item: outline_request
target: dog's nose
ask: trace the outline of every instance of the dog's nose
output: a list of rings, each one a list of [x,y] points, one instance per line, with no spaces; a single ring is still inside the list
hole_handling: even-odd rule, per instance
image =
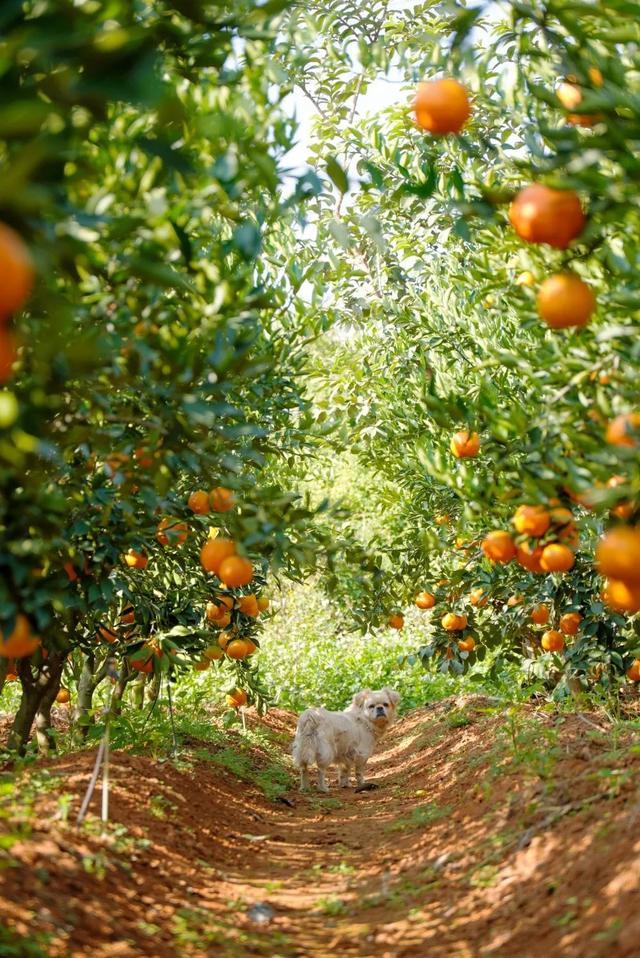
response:
[[[377,715],[383,715],[385,714],[385,710],[383,706],[377,706]]]

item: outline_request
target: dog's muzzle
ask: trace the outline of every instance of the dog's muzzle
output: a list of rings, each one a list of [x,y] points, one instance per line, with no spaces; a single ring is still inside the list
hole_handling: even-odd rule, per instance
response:
[[[385,707],[379,706],[376,709],[376,719],[381,718],[386,718],[386,712],[384,708]]]

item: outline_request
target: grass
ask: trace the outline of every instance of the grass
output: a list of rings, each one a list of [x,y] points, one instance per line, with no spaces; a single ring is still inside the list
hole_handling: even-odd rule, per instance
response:
[[[49,953],[48,949],[49,935],[37,934],[26,937],[19,935],[4,925],[0,925],[0,953],[3,958],[47,958]]]
[[[387,826],[387,830],[392,831],[403,831],[423,827],[439,820],[449,814],[451,810],[450,806],[439,806],[435,803],[429,803],[419,806],[412,810],[408,816],[398,818],[394,822]]]

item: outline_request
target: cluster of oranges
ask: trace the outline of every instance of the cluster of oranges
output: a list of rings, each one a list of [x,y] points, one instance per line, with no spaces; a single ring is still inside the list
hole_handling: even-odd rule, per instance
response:
[[[608,606],[616,611],[631,614],[640,611],[640,526],[618,525],[609,530],[599,542],[596,551],[596,564],[599,572],[607,579],[602,598]]]
[[[195,666],[198,671],[205,671],[212,662],[221,659],[226,654],[229,659],[243,660],[257,651],[258,645],[247,637],[241,637],[236,624],[231,624],[235,613],[254,618],[269,608],[269,599],[250,593],[239,597],[220,595],[217,601],[208,601],[205,610],[205,615],[208,622],[215,627],[221,629],[216,642],[205,650],[202,658]]]
[[[578,537],[573,515],[569,509],[562,507],[555,501],[549,510],[541,505],[521,505],[516,511],[512,519],[517,535],[513,536],[505,530],[494,530],[485,537],[481,544],[484,555],[495,563],[506,564],[515,559],[523,568],[535,573],[565,572],[573,567],[575,560],[574,550],[578,544]]]
[[[550,629],[544,632],[541,638],[541,645],[544,651],[557,652],[564,650],[566,636],[574,636],[578,633],[582,619],[581,614],[573,610],[560,616],[557,629]],[[535,624],[543,626],[549,623],[551,613],[549,607],[543,603],[538,603],[531,612],[530,617]]]

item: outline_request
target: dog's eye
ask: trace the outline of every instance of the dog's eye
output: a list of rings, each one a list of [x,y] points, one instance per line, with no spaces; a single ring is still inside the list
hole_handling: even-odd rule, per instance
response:
[[[383,707],[389,707],[389,703],[385,702],[384,704],[383,702]]]

